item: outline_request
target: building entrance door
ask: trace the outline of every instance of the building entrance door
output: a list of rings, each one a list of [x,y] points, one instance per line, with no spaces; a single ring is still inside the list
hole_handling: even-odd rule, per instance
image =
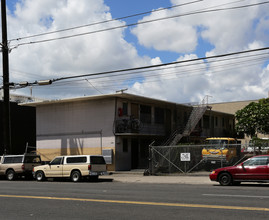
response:
[[[138,168],[139,156],[139,143],[137,139],[132,139],[131,142],[131,169],[136,169]]]

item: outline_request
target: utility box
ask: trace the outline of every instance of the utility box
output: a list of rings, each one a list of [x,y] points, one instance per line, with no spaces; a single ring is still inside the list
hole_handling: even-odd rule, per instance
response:
[[[102,152],[102,154],[106,162],[106,164],[112,164],[113,162],[113,149],[103,149]]]

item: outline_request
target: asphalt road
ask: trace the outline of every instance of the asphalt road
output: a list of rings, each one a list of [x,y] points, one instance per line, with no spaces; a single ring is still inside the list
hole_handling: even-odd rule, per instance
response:
[[[209,184],[190,184],[130,183],[114,181],[105,178],[97,182],[88,182],[74,183],[66,181],[56,181],[40,182],[19,180],[10,182],[5,180],[0,180],[0,219],[99,219],[162,219],[251,219],[268,219],[269,211],[269,184],[245,184],[238,186],[222,187],[215,183]]]

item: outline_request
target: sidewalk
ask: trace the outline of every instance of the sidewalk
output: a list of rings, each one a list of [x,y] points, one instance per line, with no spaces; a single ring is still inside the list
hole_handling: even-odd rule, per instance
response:
[[[100,179],[105,179],[109,178],[114,179],[112,180],[116,182],[129,183],[150,183],[169,184],[217,184],[209,180],[209,172],[199,172],[187,174],[176,174],[178,175],[173,174],[169,175],[153,176],[145,176],[143,175],[143,171],[115,171],[117,172],[112,172],[112,175],[106,176],[101,176]]]

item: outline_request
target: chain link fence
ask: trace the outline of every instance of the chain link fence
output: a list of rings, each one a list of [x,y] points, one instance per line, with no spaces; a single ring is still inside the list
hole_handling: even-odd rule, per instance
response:
[[[202,157],[201,153],[204,146],[191,145],[193,146],[188,145],[184,146],[150,146],[149,151],[150,158],[149,159],[149,174],[154,175],[161,173],[187,173],[193,170],[197,170],[202,168],[199,166],[202,162]]]
[[[264,146],[262,147],[251,144],[244,144],[240,145],[230,146],[229,153],[225,153],[224,149],[219,152],[224,152],[217,155],[217,151],[212,146],[202,145],[188,145],[166,146],[149,146],[149,163],[148,168],[145,172],[145,175],[171,174],[174,173],[187,173],[204,170],[209,171],[217,168],[231,165],[235,165],[255,155],[265,154],[269,154],[269,146]],[[203,155],[203,148],[207,152],[211,152],[207,156]]]

